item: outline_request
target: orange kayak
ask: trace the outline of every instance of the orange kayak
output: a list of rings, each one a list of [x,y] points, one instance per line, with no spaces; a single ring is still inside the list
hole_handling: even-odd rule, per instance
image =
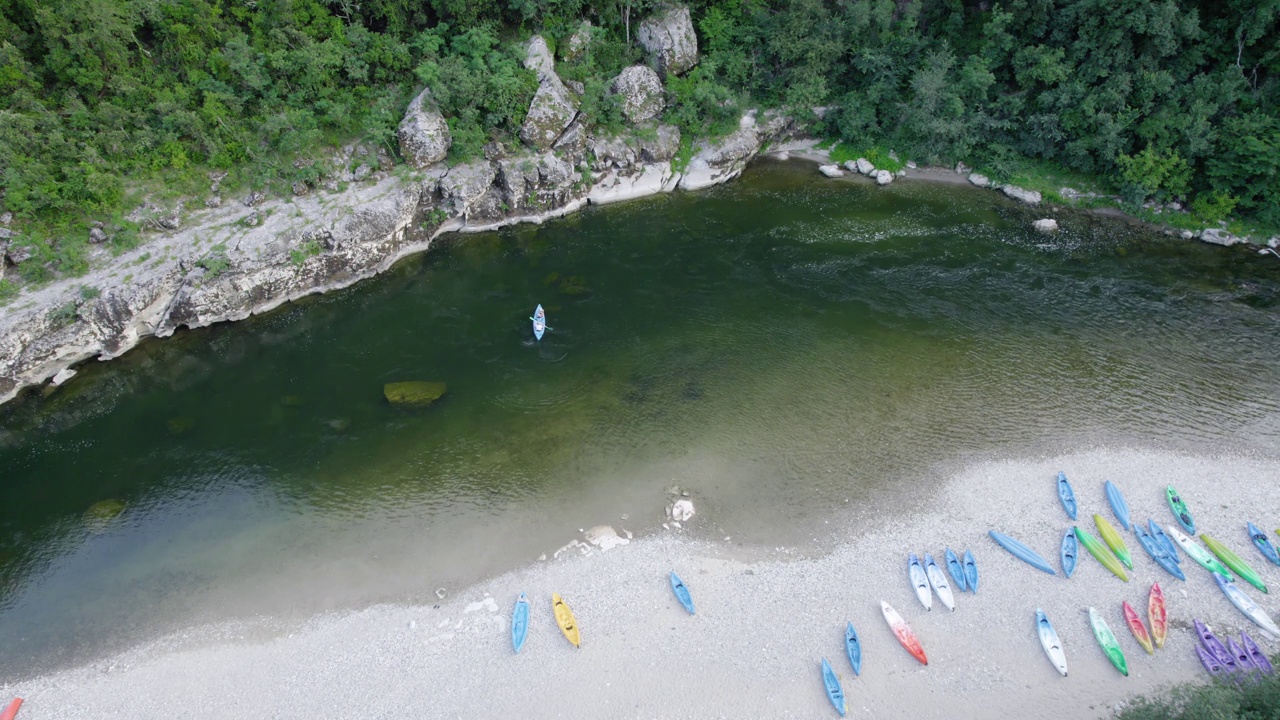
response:
[[[1126,600],[1123,603],[1123,612],[1126,622],[1135,638],[1147,653],[1153,654],[1154,650],[1151,639],[1145,626],[1142,620],[1130,604]]]
[[[888,624],[902,646],[922,664],[927,665],[928,663],[926,655],[921,644],[916,636],[899,613],[887,603],[882,601],[882,612]]]
[[[1151,626],[1151,634],[1156,648],[1162,648],[1167,635],[1167,610],[1163,593],[1158,583],[1154,583],[1150,591],[1148,609],[1149,619]]]
[[[19,697],[15,697],[7,707],[0,714],[0,720],[14,720],[23,702],[23,699]]]

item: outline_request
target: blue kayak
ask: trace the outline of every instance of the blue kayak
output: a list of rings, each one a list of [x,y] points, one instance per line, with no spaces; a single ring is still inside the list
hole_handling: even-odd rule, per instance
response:
[[[945,560],[949,573],[956,585],[958,589],[962,592],[967,589],[966,579],[964,575],[963,567],[954,552],[948,546],[945,550]]]
[[[861,661],[861,652],[860,643],[855,629],[851,622],[848,621],[846,631],[846,649],[848,657],[855,675],[860,675]]]
[[[695,614],[695,608],[689,592],[683,582],[673,570],[670,574],[670,580],[673,591],[679,601],[687,611],[691,615]]]
[[[1128,505],[1123,495],[1119,489],[1112,481],[1108,480],[1105,484],[1105,493],[1116,517],[1125,530],[1130,530],[1130,514]]]
[[[1133,523],[1133,529],[1140,543],[1156,563],[1172,575],[1181,580],[1186,580],[1185,575],[1178,565],[1169,555],[1161,543],[1138,523]]]
[[[1057,572],[1037,553],[1025,545],[1009,536],[991,529],[989,536],[1002,547],[1018,558],[1038,569],[1055,576]]]
[[[533,325],[533,332],[536,340],[540,341],[546,329],[545,317],[545,313],[542,306],[538,303],[534,315],[530,318]]]
[[[1278,554],[1276,549],[1270,542],[1265,533],[1256,526],[1250,522],[1247,522],[1247,530],[1252,541],[1262,554],[1270,561],[1274,564],[1280,565],[1280,554]]]
[[[1057,478],[1057,487],[1059,496],[1064,509],[1071,520],[1077,520],[1077,505],[1073,490],[1063,471],[1059,471]]]
[[[970,592],[976,593],[978,586],[979,576],[974,557],[970,551],[966,550],[963,561],[966,583]]]
[[[827,660],[823,657],[822,662],[822,670],[824,682],[829,699],[842,718],[846,714],[845,699],[843,691],[838,679]]]
[[[529,602],[526,595],[523,591],[514,605],[512,617],[512,639],[514,650],[518,655],[526,639],[529,617]]]
[[[1070,578],[1076,566],[1078,557],[1078,541],[1074,533],[1073,529],[1068,529],[1063,538],[1060,549],[1060,553],[1063,570],[1066,577]]]
[[[1181,559],[1176,545],[1164,532],[1159,525],[1155,523],[1153,519],[1149,519],[1148,524],[1148,529],[1151,535],[1166,552],[1167,556],[1176,564],[1180,564]]]

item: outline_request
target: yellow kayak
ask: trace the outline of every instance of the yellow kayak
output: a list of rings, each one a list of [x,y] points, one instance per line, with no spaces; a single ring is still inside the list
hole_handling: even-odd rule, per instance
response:
[[[1102,542],[1092,536],[1077,526],[1073,528],[1079,541],[1100,563],[1123,581],[1128,582],[1128,578],[1121,565]]]
[[[565,637],[576,647],[580,647],[580,632],[573,613],[565,603],[559,594],[553,593],[553,609],[558,623]]]
[[[1093,518],[1102,538],[1121,562],[1132,571],[1133,565],[1130,553],[1118,531],[1102,516],[1095,514]]]

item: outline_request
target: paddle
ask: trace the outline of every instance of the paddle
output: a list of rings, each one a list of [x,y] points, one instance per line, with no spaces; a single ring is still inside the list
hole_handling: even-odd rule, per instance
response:
[[[549,331],[554,329],[550,326],[545,324],[545,321],[544,324],[544,329],[548,331]],[[534,317],[530,316],[528,320],[535,321],[536,321]]]

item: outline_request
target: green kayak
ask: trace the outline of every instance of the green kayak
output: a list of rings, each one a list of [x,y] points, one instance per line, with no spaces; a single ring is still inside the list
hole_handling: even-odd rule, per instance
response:
[[[1102,538],[1122,563],[1128,568],[1132,570],[1133,566],[1131,555],[1119,532],[1106,520],[1098,514],[1094,514],[1094,520]]]
[[[1118,642],[1114,634],[1101,616],[1092,606],[1088,610],[1090,623],[1096,639],[1115,667],[1125,676],[1129,675],[1125,658]]]
[[[1172,526],[1167,527],[1179,546],[1196,562],[1209,571],[1221,574],[1229,579],[1234,580],[1232,573],[1211,554],[1190,538],[1177,530]]]
[[[1259,574],[1239,556],[1220,542],[1204,533],[1200,533],[1200,538],[1211,551],[1226,565],[1234,571],[1243,579],[1264,593],[1269,593]]]
[[[1075,525],[1074,531],[1080,543],[1105,567],[1127,583],[1128,579],[1121,564],[1102,542],[1087,533]]]

